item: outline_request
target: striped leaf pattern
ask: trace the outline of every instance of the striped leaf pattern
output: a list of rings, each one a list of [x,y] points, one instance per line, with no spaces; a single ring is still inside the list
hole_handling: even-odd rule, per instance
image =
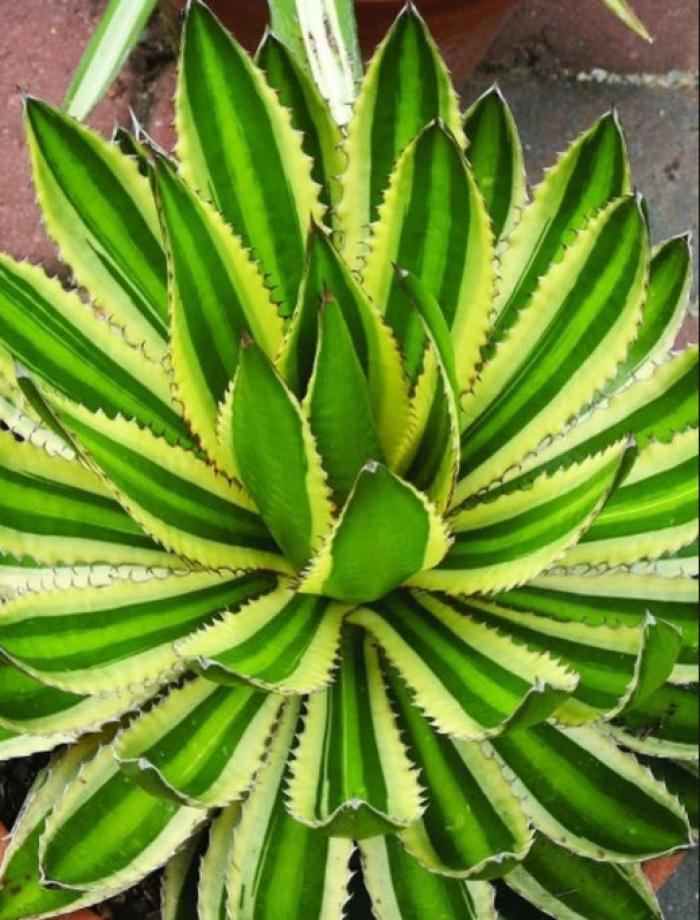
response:
[[[133,779],[147,790],[172,796],[186,804],[197,806],[222,806],[241,798],[251,785],[264,758],[266,744],[276,723],[282,699],[244,686],[230,688],[217,685],[201,678],[196,678],[182,687],[173,689],[166,699],[131,724],[117,739],[115,745],[116,756],[122,767]]]
[[[255,794],[244,807],[241,819],[234,831],[227,881],[227,916],[256,917],[267,920],[286,915],[291,920],[302,920],[312,917],[322,920],[336,920],[347,898],[346,888],[350,877],[349,862],[353,846],[351,841],[317,834],[292,818],[285,809],[283,796],[286,759],[294,734],[299,707],[290,703],[270,753],[269,761]]]
[[[289,808],[293,815],[309,826],[322,828],[333,836],[360,839],[412,824],[422,812],[420,788],[395,724],[384,686],[377,652],[364,632],[354,627],[346,627],[342,641],[342,662],[336,680],[327,690],[311,696],[307,702],[303,730],[292,766],[293,778],[289,787]]]
[[[310,218],[320,219],[322,212],[317,187],[311,177],[311,162],[302,150],[301,137],[292,127],[290,114],[245,52],[199,0],[192,3],[183,38],[176,108],[178,148],[183,176],[188,183],[209,198],[259,260],[275,300],[289,316],[295,303],[303,264],[304,243]]]
[[[408,3],[361,76],[350,1],[273,0],[273,29],[252,59],[199,0],[191,0],[184,27],[176,107],[177,147],[171,158],[137,128],[105,140],[39,99],[25,99],[29,150],[39,202],[66,267],[66,282],[0,254],[0,760],[50,754],[15,825],[0,873],[0,920],[46,920],[107,899],[163,866],[162,920],[333,920],[371,910],[377,920],[623,920],[661,920],[639,863],[689,847],[698,837],[697,345],[675,353],[693,274],[687,236],[650,246],[648,210],[633,188],[620,118],[611,111],[569,145],[529,198],[517,128],[503,96],[492,88],[462,115],[447,69],[414,4]]]
[[[527,200],[526,179],[522,148],[516,125],[509,107],[498,88],[494,87],[488,91],[471,106],[465,115],[464,128],[468,143],[467,156],[477,183],[486,203],[496,240],[507,238]]]
[[[146,180],[131,159],[119,156],[118,151],[95,134],[40,100],[29,98],[26,102],[27,130],[36,190],[48,230],[80,282],[89,289],[97,305],[134,345],[143,346],[154,359],[164,357],[168,332],[167,269],[155,205]]]
[[[342,177],[343,193],[338,212],[346,261],[353,267],[365,255],[370,226],[376,220],[395,160],[420,131],[436,119],[441,119],[462,145],[463,139],[458,100],[445,66],[425,24],[412,3],[403,11],[375,54],[362,83],[348,131],[346,147],[348,166]]]

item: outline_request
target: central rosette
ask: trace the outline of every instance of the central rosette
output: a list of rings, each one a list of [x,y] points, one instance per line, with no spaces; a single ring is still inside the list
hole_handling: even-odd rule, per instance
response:
[[[272,359],[246,336],[241,346],[237,373],[227,401],[234,469],[298,580],[298,590],[358,605],[381,597],[419,572],[437,565],[450,549],[451,537],[443,516],[454,480],[445,458],[454,463],[454,452],[444,448],[451,438],[450,399],[455,398],[442,383],[443,367],[427,329],[416,312],[417,331],[423,338],[420,376],[431,386],[423,414],[401,365],[402,358],[387,326],[380,321],[325,238],[320,232],[312,242],[312,257],[323,269],[323,297],[309,298],[308,308],[292,326],[281,355]],[[308,355],[305,365],[299,354]]]

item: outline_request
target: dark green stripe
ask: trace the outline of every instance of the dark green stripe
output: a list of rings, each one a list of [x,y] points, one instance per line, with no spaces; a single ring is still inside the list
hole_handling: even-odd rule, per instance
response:
[[[630,874],[635,867],[626,867],[581,858],[539,835],[523,865],[523,870],[535,880],[540,887],[571,911],[587,920],[654,920],[657,915],[643,896],[631,882]]]
[[[331,183],[337,181],[332,157],[335,145],[341,143],[341,137],[333,122],[327,106],[312,82],[283,43],[271,34],[267,34],[258,55],[258,64],[264,70],[269,84],[277,93],[282,104],[291,111],[293,127],[303,135],[303,149],[313,162],[312,177],[321,189],[320,197],[323,204],[329,208],[332,203]]]
[[[551,473],[560,468],[566,468],[608,448],[630,434],[634,435],[637,449],[644,448],[652,438],[667,443],[673,434],[698,426],[697,370],[697,355],[695,361],[681,376],[671,382],[664,390],[659,392],[646,404],[575,447],[555,457],[548,463],[537,466],[490,491],[489,495],[495,498],[524,488],[545,472]],[[481,497],[473,497],[464,507],[479,503]],[[686,361],[681,356],[674,361]]]
[[[418,141],[413,154],[413,176],[395,261],[400,267],[414,273],[439,304],[450,328],[454,321],[461,293],[467,245],[469,239],[473,202],[463,157],[454,139],[449,136],[441,125],[436,124],[425,131]],[[405,352],[410,373],[415,374],[425,340],[421,318],[412,307],[395,279],[385,311],[386,318]]]
[[[533,294],[541,278],[557,259],[570,239],[571,231],[581,228],[587,219],[613,199],[626,193],[625,180],[626,151],[622,134],[614,114],[610,114],[599,121],[584,142],[578,152],[575,165],[561,195],[561,202],[556,213],[545,225],[533,248],[533,252],[526,269],[516,285],[497,319],[496,331],[499,336],[513,324],[521,308]],[[615,252],[614,246],[607,252]]]
[[[106,497],[56,482],[0,468],[0,518],[3,527],[12,528],[22,533],[90,540],[159,551],[156,545],[121,508],[117,503]]]
[[[513,851],[517,847],[515,839],[460,756],[451,740],[444,735],[435,731],[414,705],[405,684],[393,667],[387,674],[402,736],[408,747],[410,760],[421,768],[421,784],[428,789],[428,807],[422,819],[425,831],[442,864],[453,871],[464,871],[465,867],[473,867],[490,857]],[[496,871],[501,875],[506,867],[502,864]]]
[[[624,485],[612,494],[604,509],[582,539],[582,543],[591,543],[602,540],[660,531],[696,520],[698,508],[697,456],[655,475],[628,486]],[[626,512],[626,517],[622,520],[616,516]]]
[[[461,642],[456,635],[408,594],[394,594],[376,607],[391,627],[431,671],[436,684],[440,684],[463,708],[472,717],[488,728],[498,725],[512,713],[529,689],[527,682],[497,664],[493,660]]]
[[[329,602],[323,598],[307,595],[296,595],[268,623],[247,639],[237,644],[232,648],[216,655],[215,661],[228,671],[273,684],[282,681],[294,673],[300,665],[309,646],[316,634]],[[264,663],[260,663],[260,656],[263,649],[266,653]],[[213,681],[218,679],[215,669],[210,676]]]
[[[540,726],[500,736],[492,741],[494,747],[534,797],[554,818],[571,832],[590,841],[596,846],[633,857],[664,851],[687,843],[687,831],[682,820],[561,732],[549,725]]]
[[[675,238],[662,245],[653,258],[651,264],[649,286],[642,321],[636,340],[631,344],[624,362],[618,370],[614,380],[606,388],[607,392],[612,392],[624,383],[624,381],[640,367],[658,345],[659,340],[667,331],[685,290],[691,268],[691,259],[687,238]]]
[[[388,791],[378,747],[377,726],[372,723],[369,707],[369,681],[365,658],[365,632],[357,627],[347,627],[343,630],[341,654],[342,663],[337,678],[327,691],[329,701],[328,738],[317,788],[317,809],[323,808],[323,802],[328,798],[330,812],[352,800],[360,800],[368,803],[380,812],[386,813],[388,806]]]
[[[124,773],[118,772],[96,791],[65,821],[59,826],[46,847],[44,863],[48,877],[69,883],[75,879],[85,884],[108,877],[127,867],[150,845],[175,817],[179,809],[177,804],[166,799],[153,797],[134,784]],[[97,829],[101,832],[101,840],[110,842],[100,847],[85,847],[84,842],[88,835],[94,840]]]
[[[506,117],[505,103],[497,90],[492,90],[479,100],[465,119],[465,132],[469,143],[467,154],[477,183],[486,203],[492,222],[493,233],[497,240],[502,234],[512,208],[515,179],[513,171],[518,161],[515,146],[517,139],[512,136]]]
[[[573,696],[589,705],[606,710],[614,709],[633,678],[637,656],[552,636],[547,634],[544,627],[541,633],[533,627],[523,626],[459,601],[450,601],[452,606],[461,613],[469,615],[477,621],[506,633],[512,638],[532,649],[538,649],[548,653],[564,663],[569,663],[581,678]]]
[[[214,232],[190,189],[176,176],[172,168],[159,160],[156,169],[157,185],[165,233],[167,238],[173,295],[179,303],[184,335],[190,338],[199,370],[213,399],[220,402],[233,377],[237,363],[241,337],[244,332],[250,332],[243,305],[215,243]]]
[[[81,442],[119,490],[148,513],[182,532],[231,546],[240,546],[274,552],[276,547],[265,526],[257,515],[170,472],[145,456],[127,448],[71,417],[70,425]]]
[[[243,736],[267,699],[268,695],[243,686],[236,688],[218,687],[203,701],[154,745],[142,753],[139,758],[148,760],[175,789],[196,799],[210,790],[230,764]],[[183,751],[190,751],[190,759],[183,771],[182,762]],[[176,759],[180,762],[176,769],[171,763]]]
[[[45,686],[41,682],[0,659],[0,717],[16,722],[31,721],[64,712],[84,702],[84,697]]]
[[[101,409],[110,414],[120,413],[150,425],[170,438],[189,441],[190,437],[185,423],[170,406],[160,401],[150,390],[97,348],[87,336],[60,315],[49,301],[45,300],[26,279],[0,264],[0,337],[10,351],[28,370],[60,391],[93,411]]]
[[[552,500],[504,521],[465,532],[456,534],[456,540],[451,550],[439,566],[439,570],[470,570],[524,558],[553,543],[576,530],[592,512],[605,493],[617,464],[615,459],[576,487]]]
[[[403,920],[431,920],[436,917],[442,920],[477,920],[473,902],[464,882],[435,874],[425,869],[407,852],[398,838],[394,836],[388,836],[383,839],[387,852],[392,888]]]
[[[114,279],[123,286],[149,325],[165,339],[167,335],[168,308],[166,263],[161,243],[153,234],[128,192],[101,156],[98,144],[67,117],[47,104],[30,98],[26,107],[27,119],[47,168],[76,212],[87,232],[85,242],[109,269]],[[94,242],[104,249],[102,254]]]
[[[466,468],[475,468],[486,462],[494,453],[514,438],[517,433],[565,389],[568,381],[591,360],[591,355],[624,313],[644,253],[645,229],[635,200],[627,199],[610,214],[600,232],[576,283],[564,300],[552,321],[528,354],[516,373],[510,378],[497,397],[462,434],[462,461]]]
[[[258,920],[306,920],[320,916],[323,900],[325,878],[327,869],[329,838],[311,831],[290,817],[286,810],[283,798],[279,794],[269,823],[265,831],[260,861],[254,879],[250,880],[255,893],[254,918]],[[241,899],[251,894],[244,883],[241,887]],[[232,905],[234,912],[237,905]]]
[[[683,660],[687,663],[694,660],[698,642],[698,628],[697,605],[691,602],[677,602],[642,596],[629,598],[599,596],[594,593],[579,594],[533,587],[524,587],[492,596],[494,601],[512,609],[541,614],[559,621],[574,621],[587,623],[592,626],[618,623],[630,626],[641,625],[649,612],[657,619],[667,621],[681,630],[684,638],[685,654]],[[591,581],[591,588],[595,588],[595,580]]]
[[[212,197],[219,210],[263,262],[265,273],[273,278],[276,298],[285,303],[288,316],[295,303],[303,261],[304,228],[300,227],[296,204],[266,106],[262,103],[258,88],[244,63],[245,53],[202,4],[194,4],[187,19],[181,65],[182,80],[209,175],[209,186],[203,190]],[[257,187],[264,201],[264,210],[251,210],[248,194],[250,169],[258,178]]]
[[[94,668],[123,660],[182,638],[211,622],[222,611],[235,608],[274,588],[275,580],[271,576],[248,575],[231,582],[224,582],[195,592],[114,607],[95,607],[87,612],[77,612],[59,616],[42,616],[40,611],[29,619],[0,626],[0,644],[5,651],[27,665],[38,670],[65,672]],[[108,593],[104,602],[109,603]]]

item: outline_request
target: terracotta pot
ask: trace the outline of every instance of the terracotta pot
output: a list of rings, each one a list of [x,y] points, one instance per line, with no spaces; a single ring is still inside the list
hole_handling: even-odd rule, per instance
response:
[[[446,58],[459,88],[482,58],[501,27],[507,13],[517,4],[518,0],[418,0],[418,8],[427,21]],[[209,6],[250,51],[257,47],[268,19],[266,4],[261,0],[208,0]],[[364,56],[369,57],[403,6],[405,0],[357,0],[358,22]],[[184,0],[170,0],[180,9],[184,5]]]

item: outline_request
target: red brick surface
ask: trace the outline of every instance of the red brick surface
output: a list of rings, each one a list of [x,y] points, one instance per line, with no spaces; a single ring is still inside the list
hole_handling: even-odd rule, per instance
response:
[[[577,71],[585,71],[596,67],[623,73],[666,73],[672,70],[696,71],[698,66],[698,0],[630,0],[656,40],[650,46],[628,30],[595,0],[522,0],[493,47],[491,59],[502,64],[512,61],[521,49],[539,45],[541,55],[546,55],[550,62]]]
[[[0,190],[0,250],[10,252],[13,256],[40,260],[52,266],[55,260],[54,252],[41,227],[31,188],[22,120],[22,105],[18,88],[60,104],[83,49],[98,20],[104,0],[0,0]],[[117,120],[128,116],[128,91],[129,78],[127,73],[96,110],[90,122],[108,134]]]

